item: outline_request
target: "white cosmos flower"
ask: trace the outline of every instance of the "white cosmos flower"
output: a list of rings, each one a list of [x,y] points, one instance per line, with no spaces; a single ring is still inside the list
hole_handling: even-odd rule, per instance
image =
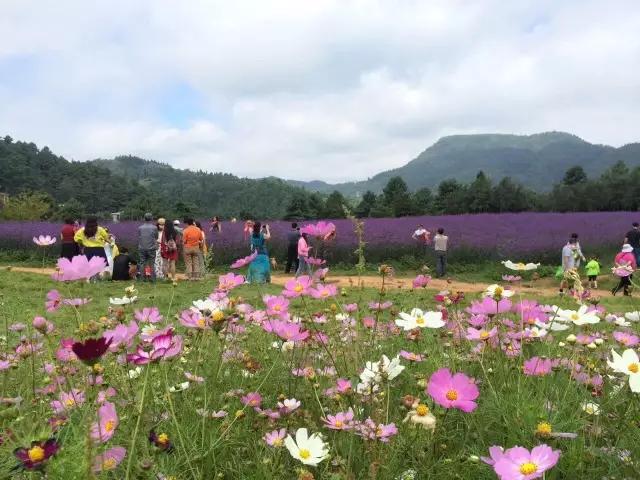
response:
[[[406,331],[412,330],[416,328],[439,328],[445,325],[445,323],[442,318],[442,313],[433,311],[425,312],[417,308],[413,308],[409,314],[402,312],[399,313],[400,318],[395,320],[396,325],[402,328]]]
[[[634,312],[629,312],[625,313],[625,318],[630,321],[635,322],[636,322],[640,321],[640,311],[632,311]]]
[[[515,292],[512,290],[503,288],[502,286],[496,284],[492,284],[487,287],[484,293],[484,296],[491,297],[495,299],[499,300],[513,296]]]
[[[298,460],[307,465],[315,466],[328,457],[328,448],[318,433],[315,433],[309,436],[306,428],[300,428],[296,431],[295,442],[289,434],[284,441],[285,446],[293,458]]]
[[[170,386],[169,391],[172,393],[180,392],[189,388],[190,384],[188,381],[187,381],[171,387]]]
[[[568,329],[570,326],[556,319],[547,323],[545,322],[541,322],[540,320],[536,320],[535,325],[540,328],[547,330],[556,331],[560,331]]]
[[[128,377],[131,379],[135,379],[139,377],[142,372],[142,368],[139,366],[134,369],[129,370],[128,373]]]
[[[515,263],[508,259],[507,261],[500,262],[507,268],[511,270],[520,271],[528,271],[537,269],[540,265],[540,263],[522,263],[524,262]]]
[[[224,310],[228,306],[228,302],[222,301],[215,301],[208,298],[203,300],[197,300],[193,302],[194,308],[201,312],[204,316],[211,316],[215,312],[219,310]]]
[[[49,235],[40,235],[37,237],[33,236],[33,241],[36,245],[44,247],[52,245],[57,241],[56,237],[53,237]]]
[[[137,296],[130,297],[124,296],[126,297],[118,298],[110,298],[110,304],[115,305],[127,305],[133,303],[137,300]]]
[[[290,398],[292,399],[285,399],[284,401],[280,402],[277,404],[279,408],[288,410],[286,411],[288,412],[292,412],[301,406],[301,402],[294,398]]]
[[[540,338],[545,336],[548,332],[545,328],[540,328],[537,326],[533,326],[535,327],[527,328],[526,327],[525,332],[529,333],[530,336],[536,338]]]
[[[360,375],[360,378],[364,389],[369,386],[381,383],[383,379],[392,380],[396,377],[406,368],[400,364],[400,358],[398,355],[391,360],[384,354],[379,362],[366,362],[364,370]]]
[[[593,402],[583,402],[581,406],[583,411],[587,413],[589,415],[599,415],[600,411],[600,409],[599,405]]]
[[[600,319],[594,311],[588,311],[589,306],[583,305],[577,311],[569,310],[565,310],[559,309],[557,312],[557,316],[556,320],[567,322],[572,322],[576,325],[595,324],[600,322]]]
[[[627,349],[620,355],[612,349],[611,352],[612,356],[612,360],[607,360],[608,365],[616,372],[623,373],[629,376],[629,385],[632,392],[636,393],[640,392],[640,360],[636,352],[632,349]]]

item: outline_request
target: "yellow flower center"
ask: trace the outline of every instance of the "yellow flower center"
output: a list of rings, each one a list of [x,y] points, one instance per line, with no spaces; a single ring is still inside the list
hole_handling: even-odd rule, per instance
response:
[[[452,389],[452,390],[447,391],[446,396],[447,399],[451,401],[453,401],[457,400],[458,396],[458,392],[457,391]]]
[[[67,407],[71,407],[75,405],[75,400],[71,397],[68,398],[64,401],[66,402],[64,402]]]
[[[167,444],[169,441],[169,436],[165,433],[161,433],[161,434],[157,436],[157,442],[163,445]]]
[[[212,319],[217,322],[223,320],[225,317],[224,313],[222,311],[218,310],[212,314]]]
[[[579,319],[580,318],[578,314],[577,313],[574,313],[571,315],[571,319],[574,320],[574,321]]]
[[[279,312],[281,310],[281,306],[279,305],[275,305],[274,307],[274,311],[278,311]]]
[[[519,470],[521,474],[526,475],[530,475],[537,472],[538,468],[537,465],[531,462],[527,462],[521,465]]]
[[[501,287],[497,287],[494,291],[494,296],[497,297],[501,297],[503,293],[503,288]]]
[[[204,328],[206,325],[205,319],[203,318],[199,318],[196,323],[200,328]]]
[[[537,425],[536,434],[537,434],[541,436],[550,436],[552,432],[552,425],[548,422],[541,422]]]
[[[424,325],[425,322],[424,317],[420,316],[416,318],[416,324],[420,325]]]
[[[523,263],[519,263],[515,266],[517,266],[517,269],[522,270],[525,268],[525,264]]]
[[[105,432],[109,433],[113,431],[115,427],[115,422],[112,420],[107,420],[109,421],[105,422],[105,427],[104,425]]]
[[[639,367],[638,363],[632,363],[627,366],[628,370],[633,373],[638,373],[639,369],[640,371],[640,365]]]
[[[310,451],[307,449],[300,449],[299,454],[302,459],[308,459],[311,455]]]
[[[117,465],[117,461],[113,458],[108,458],[103,461],[102,466],[103,470],[109,470],[114,469]]]
[[[429,412],[429,407],[423,404],[419,404],[416,408],[416,414],[419,416],[426,416]]]
[[[294,288],[294,291],[298,293],[302,292],[304,289],[302,285],[298,283]]]
[[[39,446],[35,446],[28,450],[28,456],[30,461],[35,463],[44,460],[45,456],[45,452],[44,449]]]
[[[335,422],[335,426],[338,428],[342,428],[344,426],[344,422],[340,420],[336,420]]]
[[[488,338],[489,337],[489,333],[483,330],[480,334],[480,338],[484,340]]]
[[[277,439],[273,440],[273,445],[277,447],[278,447],[282,446],[283,442],[284,441],[280,438],[275,438]]]

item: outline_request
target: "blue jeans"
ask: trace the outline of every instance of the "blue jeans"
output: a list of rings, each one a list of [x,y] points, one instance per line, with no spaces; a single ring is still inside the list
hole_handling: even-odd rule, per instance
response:
[[[436,259],[436,273],[438,277],[443,277],[446,273],[446,268],[447,264],[446,251],[437,250],[435,251]]]
[[[634,253],[636,259],[636,263],[639,267],[640,265],[640,247],[638,248],[634,248]]]
[[[145,278],[145,271],[147,266],[149,266],[151,270],[151,279],[155,281],[156,275],[155,269],[155,265],[156,249],[150,249],[148,250],[139,250],[139,271],[142,277]]]
[[[302,275],[309,275],[311,274],[310,270],[310,266],[306,261],[306,257],[300,256],[298,256],[298,267],[296,273],[296,277]]]

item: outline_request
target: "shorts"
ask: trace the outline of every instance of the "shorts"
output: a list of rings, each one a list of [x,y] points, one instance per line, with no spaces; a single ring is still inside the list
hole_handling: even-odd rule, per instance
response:
[[[598,275],[589,275],[588,278],[589,281],[597,281],[597,279]]]

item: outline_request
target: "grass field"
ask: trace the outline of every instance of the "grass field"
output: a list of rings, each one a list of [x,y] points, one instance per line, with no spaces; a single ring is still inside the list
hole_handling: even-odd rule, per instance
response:
[[[197,300],[207,298],[218,286],[217,276],[202,282],[137,284],[137,301],[133,305],[109,306],[109,297],[123,297],[126,285],[111,283],[56,282],[45,276],[0,270],[0,328],[3,332],[0,478],[40,478],[44,473],[51,479],[113,478],[240,479],[486,479],[497,478],[492,467],[479,460],[493,446],[533,448],[543,443],[560,452],[559,462],[544,473],[546,479],[590,478],[638,478],[640,400],[628,385],[627,377],[606,367],[613,347],[619,354],[627,348],[614,338],[613,332],[637,333],[637,323],[617,326],[605,314],[637,311],[635,298],[604,296],[599,304],[598,323],[578,326],[569,322],[565,331],[550,331],[542,338],[517,339],[530,324],[527,316],[510,310],[486,318],[479,331],[494,332],[486,339],[470,340],[468,330],[483,320],[464,311],[482,295],[469,292],[461,303],[436,302],[433,288],[399,288],[387,278],[385,290],[342,286],[322,300],[307,295],[291,299],[287,310],[302,323],[284,322],[289,332],[307,334],[290,349],[276,333],[265,331],[266,316],[249,310],[264,310],[263,295],[278,295],[283,287],[242,285],[230,291],[221,315],[194,314],[204,328],[188,328],[177,317]],[[134,311],[153,306],[163,315],[155,330],[171,325],[184,340],[179,354],[142,366],[138,377],[125,357],[142,341],[139,334],[154,335],[139,319],[139,330],[113,352],[107,352],[93,369],[60,351],[61,338],[97,338],[107,330],[134,321]],[[432,375],[442,367],[468,375],[478,388],[477,407],[468,412],[445,406],[426,391]],[[293,436],[301,427],[322,434],[329,456],[313,467],[295,459],[277,438],[281,428]],[[366,362],[396,357],[401,350],[423,356],[422,362],[399,357],[403,370],[396,376],[383,374],[369,384],[371,395],[356,392]],[[401,313],[416,308],[436,312],[445,307],[449,320],[443,327],[404,331],[394,323]],[[40,450],[27,450],[42,470],[21,470],[14,449],[54,437],[60,448],[50,459],[39,461]],[[518,289],[510,299],[514,305],[526,299],[577,311],[575,300],[551,295],[528,298],[526,289]],[[45,296],[54,288],[65,298],[91,298],[90,302],[82,307],[63,306],[53,313],[45,310]],[[356,423],[344,423],[345,430],[326,428],[333,415],[352,410]],[[70,402],[56,414],[51,402],[72,391],[80,392],[84,401]],[[524,374],[533,357],[555,361],[549,371]],[[43,315],[56,328],[50,333],[35,335],[32,319]],[[519,475],[505,478],[542,478],[544,465],[532,463]],[[116,408],[118,423],[105,428],[106,409],[99,410],[98,399]],[[370,309],[369,302],[391,302],[392,306],[380,311]],[[297,399],[301,406],[287,408],[277,406],[286,399]],[[90,429],[100,416],[103,421],[94,439]],[[262,437],[276,430],[270,447]],[[541,314],[552,325],[557,315]],[[104,470],[93,472],[96,461]],[[102,427],[114,435],[106,439]],[[148,439],[153,430],[155,443]]]

